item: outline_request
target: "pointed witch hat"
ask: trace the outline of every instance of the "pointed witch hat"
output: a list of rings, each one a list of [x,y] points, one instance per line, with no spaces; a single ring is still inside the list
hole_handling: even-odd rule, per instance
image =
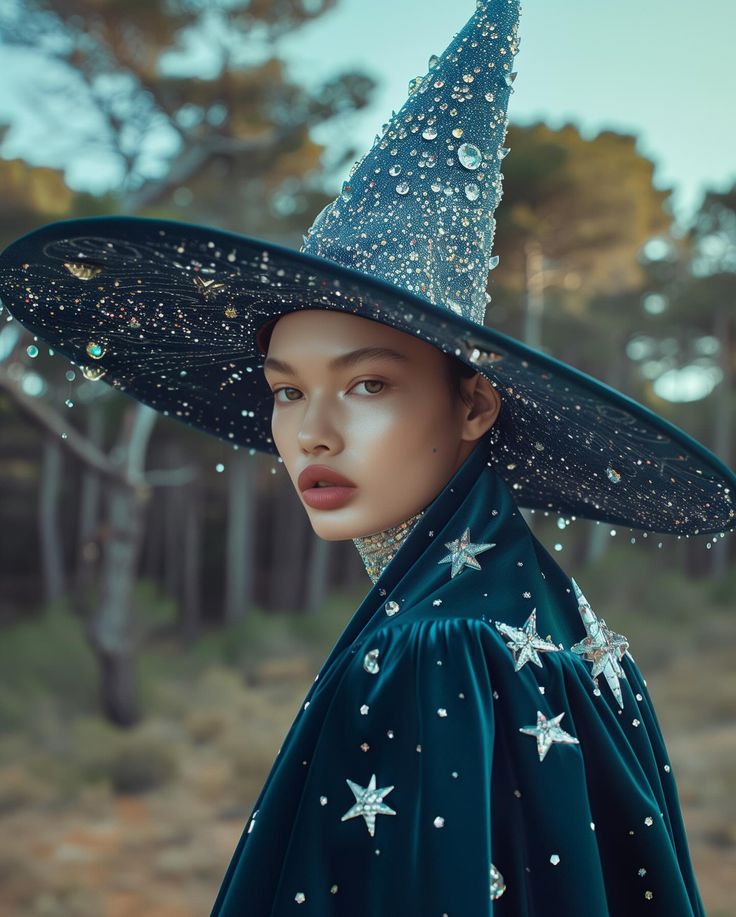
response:
[[[317,216],[300,251],[210,227],[149,218],[109,217],[59,221],[40,227],[11,244],[0,256],[0,296],[14,318],[80,367],[87,378],[99,378],[162,413],[244,448],[277,454],[270,432],[273,397],[261,369],[272,324],[286,312],[314,308],[345,311],[389,325],[428,342],[487,376],[501,394],[502,408],[494,427],[489,461],[511,487],[518,505],[659,532],[689,535],[735,530],[733,492],[736,475],[705,447],[640,404],[590,376],[484,325],[487,276],[499,260],[491,255],[495,229],[494,211],[501,199],[508,103],[514,81],[513,60],[518,50],[519,0],[477,0],[475,12],[440,57],[431,56],[426,74],[412,81],[407,102],[391,117],[369,151],[354,166],[338,197]]]

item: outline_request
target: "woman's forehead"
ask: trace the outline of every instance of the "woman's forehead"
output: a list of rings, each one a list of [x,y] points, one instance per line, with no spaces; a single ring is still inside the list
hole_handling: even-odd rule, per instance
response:
[[[259,345],[264,353],[272,353],[272,345],[279,350],[283,347],[290,349],[295,346],[299,352],[310,346],[321,349],[327,344],[334,347],[335,353],[351,348],[366,347],[382,347],[394,349],[411,358],[417,357],[424,351],[437,351],[434,346],[394,327],[373,320],[343,312],[310,309],[292,312],[266,322],[258,331]]]

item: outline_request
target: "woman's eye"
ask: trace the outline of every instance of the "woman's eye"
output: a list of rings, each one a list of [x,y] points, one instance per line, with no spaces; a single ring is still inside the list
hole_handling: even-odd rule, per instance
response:
[[[376,384],[380,386],[385,386],[385,383],[383,381],[375,379],[368,379],[364,380],[360,380],[356,385],[372,385]],[[368,390],[370,394],[378,394],[378,391],[374,391]]]
[[[286,396],[284,399],[279,399],[278,396],[281,392],[288,392],[290,391],[299,392],[299,390],[293,387],[284,386],[284,387],[274,390],[273,393],[276,401],[280,401],[283,403],[284,401],[293,402],[299,400],[298,398],[290,398]],[[365,379],[355,383],[354,388],[360,385],[370,386],[375,385],[383,387],[387,384],[381,380],[375,379]],[[384,389],[380,388],[377,391],[367,388],[368,394],[378,394]]]
[[[273,393],[276,401],[283,400],[278,398],[278,395],[282,392],[295,391],[299,390],[289,387],[281,387],[283,388],[273,390]],[[287,401],[298,400],[296,399],[292,399],[286,398]]]

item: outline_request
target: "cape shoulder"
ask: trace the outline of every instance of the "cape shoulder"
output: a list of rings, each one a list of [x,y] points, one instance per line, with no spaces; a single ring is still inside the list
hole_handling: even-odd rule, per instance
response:
[[[656,897],[670,917],[693,917],[696,894],[676,792],[654,714],[634,660],[625,657],[624,717],[613,695],[595,687],[588,661],[551,643],[522,665],[495,622],[465,616],[393,620],[358,639],[312,689],[290,732],[231,863],[213,914],[279,917],[295,912],[323,917],[427,917],[530,913],[548,900],[564,900],[567,917],[640,913],[642,861],[657,876]],[[585,875],[584,892],[569,895],[578,875]]]
[[[491,869],[490,775],[492,762],[494,713],[491,680],[482,643],[487,626],[482,620],[445,618],[387,625],[367,636],[344,668],[320,718],[318,739],[311,758],[304,758],[307,773],[298,817],[294,823],[277,897],[285,908],[295,900],[312,903],[314,914],[417,914],[455,912],[459,885],[472,913],[483,914],[490,903]]]

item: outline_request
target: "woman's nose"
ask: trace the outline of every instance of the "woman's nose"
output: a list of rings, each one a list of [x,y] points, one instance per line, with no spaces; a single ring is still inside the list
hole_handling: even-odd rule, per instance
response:
[[[298,440],[301,447],[305,449],[314,449],[316,445],[334,446],[339,439],[339,433],[333,413],[325,400],[313,396],[304,413],[298,434]]]

